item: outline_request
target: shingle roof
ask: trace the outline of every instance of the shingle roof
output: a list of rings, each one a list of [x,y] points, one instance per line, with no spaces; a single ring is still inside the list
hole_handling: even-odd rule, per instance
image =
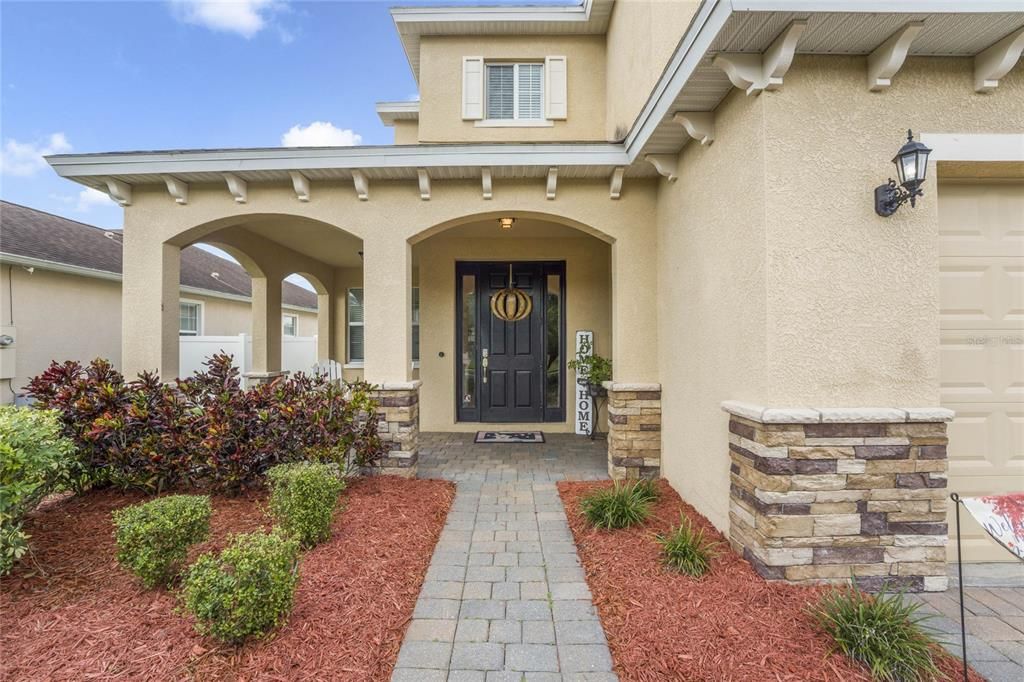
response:
[[[122,273],[122,245],[120,232],[107,230],[6,201],[0,201],[0,253],[16,255],[117,274]],[[251,279],[247,272],[238,264],[191,245],[181,250],[180,285],[227,294],[251,296]],[[282,297],[285,304],[315,309],[317,305],[316,293],[286,281],[283,286]]]

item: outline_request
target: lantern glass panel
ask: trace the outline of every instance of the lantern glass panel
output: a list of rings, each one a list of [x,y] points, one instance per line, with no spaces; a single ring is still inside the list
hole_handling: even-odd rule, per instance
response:
[[[897,165],[901,184],[906,185],[917,182],[917,155],[914,151],[900,156]]]
[[[928,159],[930,150],[917,150],[917,160],[916,164],[918,176],[917,177],[919,184],[925,181],[928,165]]]

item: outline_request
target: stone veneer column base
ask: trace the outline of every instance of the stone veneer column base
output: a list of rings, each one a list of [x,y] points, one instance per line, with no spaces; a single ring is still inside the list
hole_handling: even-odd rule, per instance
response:
[[[410,382],[387,384],[375,387],[373,391],[374,398],[378,401],[377,415],[379,421],[378,432],[389,449],[374,469],[374,473],[415,478],[417,473],[419,426],[419,389],[421,382],[417,380]]]
[[[269,384],[281,378],[285,378],[289,375],[289,371],[273,371],[269,372],[247,372],[242,374],[244,382],[244,386],[249,387],[265,384]]]
[[[602,385],[608,391],[608,474],[614,479],[659,478],[661,471],[661,385],[656,383],[629,383],[606,382]]]
[[[947,588],[946,551],[948,536],[946,520],[947,423],[954,413],[941,408],[863,408],[772,409],[729,400],[721,406],[730,413],[729,442],[731,465],[729,544],[746,558],[762,577],[797,583],[848,582],[852,576],[860,588],[875,591],[885,586],[906,591],[942,591]]]

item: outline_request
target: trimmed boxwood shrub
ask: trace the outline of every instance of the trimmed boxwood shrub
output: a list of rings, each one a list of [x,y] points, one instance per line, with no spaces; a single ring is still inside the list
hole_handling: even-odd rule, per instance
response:
[[[284,621],[292,607],[294,593],[298,578],[299,542],[276,529],[270,533],[257,532],[236,535],[229,546],[219,555],[208,553],[202,555],[187,572],[182,593],[186,609],[195,616],[197,631],[236,645],[249,637],[263,635]]]
[[[74,467],[73,442],[61,436],[61,426],[56,413],[4,405],[0,410],[0,575],[6,574],[28,549],[28,536],[22,529],[24,518],[48,495],[70,484],[70,473]]]
[[[139,577],[146,587],[168,584],[178,573],[190,546],[205,539],[208,535],[211,510],[210,498],[204,496],[177,495],[164,497],[112,512],[118,561],[127,569]]]
[[[345,486],[339,475],[338,466],[329,464],[293,463],[278,465],[268,470],[267,477],[271,489],[270,510],[282,529],[296,537],[303,547],[311,547],[327,539],[330,535],[330,525],[339,495]]]

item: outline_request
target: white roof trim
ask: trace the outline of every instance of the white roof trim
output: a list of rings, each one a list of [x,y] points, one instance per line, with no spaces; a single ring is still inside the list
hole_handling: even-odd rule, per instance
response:
[[[550,166],[629,165],[621,145],[606,143],[589,144],[531,144],[423,145],[362,147],[243,149],[51,155],[45,158],[60,176],[73,178],[141,174],[217,172],[229,167],[235,172],[267,170],[351,169],[374,168],[420,168],[466,166]]]
[[[119,273],[19,255],[0,252],[0,265],[16,265],[24,267],[31,267],[63,274],[86,277],[115,282],[121,282],[123,276]],[[180,285],[180,292],[188,294],[229,300],[247,303],[251,303],[251,297],[186,285]],[[282,303],[282,308],[302,312],[316,312],[316,309],[292,304]]]
[[[420,101],[414,101],[382,102],[376,102],[376,111],[382,123],[386,126],[393,126],[397,120],[418,120],[420,109]]]
[[[889,0],[730,0],[731,8],[733,12],[833,12],[856,13],[878,13],[887,14],[903,12],[922,13],[956,13],[960,14],[1014,12],[1020,11],[1020,4],[1019,0]]]

